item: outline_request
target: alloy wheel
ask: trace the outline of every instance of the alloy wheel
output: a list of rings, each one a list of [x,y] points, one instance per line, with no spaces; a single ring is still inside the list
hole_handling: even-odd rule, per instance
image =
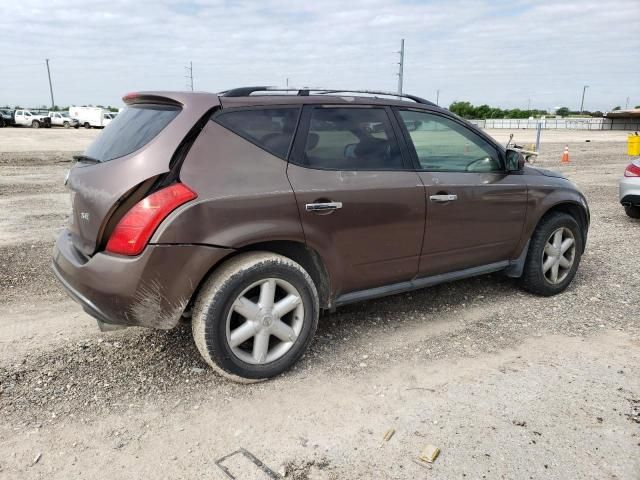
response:
[[[244,290],[233,302],[226,320],[226,340],[234,355],[244,362],[252,364],[266,364],[279,359],[289,351],[296,341],[302,329],[305,313],[301,295],[291,283],[278,278],[268,278],[254,283]]]
[[[548,239],[545,245],[542,257],[542,270],[546,281],[552,284],[558,284],[565,280],[569,273],[573,265],[575,258],[575,239],[571,230],[565,227],[561,227],[554,231]]]

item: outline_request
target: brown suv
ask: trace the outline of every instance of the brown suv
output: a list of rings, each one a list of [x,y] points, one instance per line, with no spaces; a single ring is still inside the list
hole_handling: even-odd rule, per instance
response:
[[[488,135],[448,111],[418,97],[369,92],[314,90],[290,91],[259,87],[235,89],[220,94],[159,92],[129,94],[123,99],[128,106],[94,141],[69,172],[67,183],[72,195],[73,212],[67,228],[58,236],[52,266],[61,283],[103,329],[132,326],[168,329],[191,317],[195,343],[206,361],[227,375],[252,379],[272,377],[292,366],[306,350],[316,329],[320,310],[495,271],[519,278],[526,290],[547,296],[562,292],[574,278],[586,241],[590,214],[584,197],[570,181],[555,173],[526,166],[520,152],[503,148]]]

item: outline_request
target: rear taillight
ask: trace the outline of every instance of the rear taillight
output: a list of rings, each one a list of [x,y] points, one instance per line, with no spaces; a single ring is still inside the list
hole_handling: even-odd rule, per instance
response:
[[[633,163],[632,163],[627,166],[627,167],[624,173],[625,178],[626,177],[640,177],[640,166],[637,165]]]
[[[158,226],[171,212],[181,205],[196,198],[197,194],[181,183],[177,183],[160,190],[143,199],[133,206],[118,223],[110,237],[106,247],[106,251],[122,255],[133,256],[141,253]]]

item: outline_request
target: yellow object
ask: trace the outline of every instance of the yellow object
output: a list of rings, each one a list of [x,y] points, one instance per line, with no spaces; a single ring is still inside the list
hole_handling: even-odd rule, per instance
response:
[[[385,442],[387,442],[392,438],[395,433],[395,429],[393,428],[389,428],[385,433],[383,437],[383,439],[380,445],[381,448],[383,446]]]
[[[418,459],[424,462],[433,463],[438,456],[440,452],[440,448],[432,445],[426,445],[418,457]]]
[[[629,134],[628,139],[628,155],[633,156],[640,156],[640,135],[636,134]]]

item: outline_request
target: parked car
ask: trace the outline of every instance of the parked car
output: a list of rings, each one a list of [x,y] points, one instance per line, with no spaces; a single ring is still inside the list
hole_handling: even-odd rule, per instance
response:
[[[23,109],[19,109],[15,111],[14,118],[14,126],[29,126],[33,128],[38,128],[42,127],[49,128],[51,127],[51,120],[48,116],[40,114],[32,113],[31,111]]]
[[[0,109],[0,128],[14,125],[15,122],[14,117],[14,110],[8,109]]]
[[[70,116],[68,112],[48,112],[48,115],[51,120],[52,126],[60,126],[66,128],[79,128],[80,125],[78,120]]]
[[[78,121],[80,125],[88,129],[91,128],[104,128],[105,126],[104,120],[105,120],[104,114],[105,112],[103,108],[97,107],[70,107],[69,112],[70,116]]]
[[[64,287],[104,329],[134,326],[171,329],[183,319],[191,319],[194,341],[206,362],[232,378],[257,379],[272,377],[288,369],[302,356],[313,338],[320,310],[497,271],[518,279],[524,290],[548,297],[564,291],[573,280],[586,245],[590,216],[586,200],[574,184],[558,173],[527,166],[519,151],[504,148],[486,133],[448,111],[416,96],[372,97],[356,92],[316,91],[280,92],[264,87],[234,89],[220,94],[160,92],[129,94],[123,99],[128,106],[92,143],[69,172],[67,185],[71,192],[73,208],[68,227],[58,237],[53,256],[53,270]]]
[[[640,159],[636,159],[626,167],[623,177],[619,180],[619,194],[620,202],[623,206],[627,215],[632,218],[636,219],[640,219]]]

